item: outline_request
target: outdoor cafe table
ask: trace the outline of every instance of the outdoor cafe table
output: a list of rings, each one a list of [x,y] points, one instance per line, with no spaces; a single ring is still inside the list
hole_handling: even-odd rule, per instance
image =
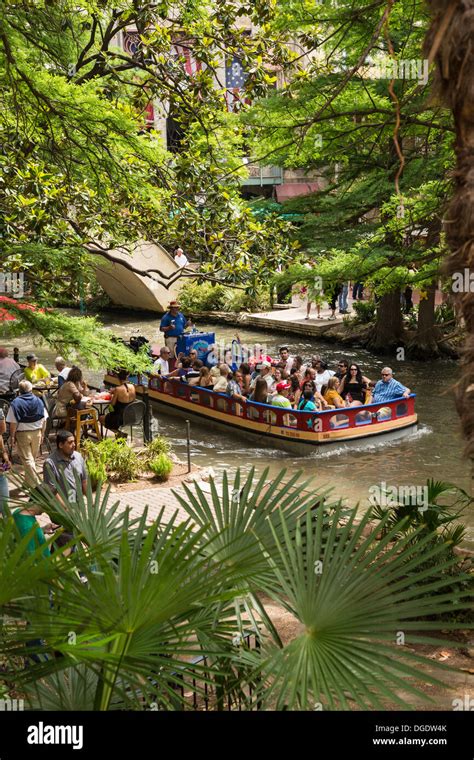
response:
[[[105,410],[110,404],[111,398],[107,400],[100,397],[91,397],[89,403],[96,408],[97,408],[99,416],[103,414]],[[103,424],[104,423],[100,422],[100,428],[102,437],[104,437],[104,431]]]

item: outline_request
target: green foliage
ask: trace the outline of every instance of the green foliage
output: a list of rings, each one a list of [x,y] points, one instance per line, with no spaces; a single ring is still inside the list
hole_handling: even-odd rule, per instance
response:
[[[441,558],[453,563],[446,569],[445,577],[452,582],[447,586],[443,586],[439,593],[445,593],[449,588],[454,600],[459,599],[463,593],[474,593],[473,559],[459,557],[455,549],[461,545],[465,537],[465,528],[459,520],[474,501],[464,490],[453,485],[439,481],[428,480],[425,489],[423,503],[420,503],[419,496],[413,492],[401,495],[400,503],[387,508],[379,504],[374,507],[373,517],[383,523],[383,534],[393,531],[395,540],[405,538],[416,546],[422,540],[425,547],[439,549],[440,553],[431,557],[427,556],[423,566],[429,569],[436,567]],[[469,618],[464,611],[460,614],[458,610],[444,612],[445,619],[455,618],[467,621]],[[449,497],[447,501],[442,502],[440,497]],[[411,567],[406,572],[411,577]],[[413,582],[417,584],[416,573]]]
[[[372,299],[367,301],[354,301],[352,306],[355,313],[355,315],[352,320],[353,323],[364,324],[373,322],[375,318],[376,310],[376,304]]]
[[[148,468],[153,472],[155,476],[160,482],[164,482],[168,480],[173,468],[173,464],[171,459],[166,453],[162,452],[148,461]]]
[[[152,458],[162,453],[167,454],[171,453],[171,444],[169,440],[163,436],[156,436],[153,440],[147,443],[145,448],[146,456]]]
[[[127,443],[124,439],[106,438],[98,442],[90,440],[83,441],[83,450],[88,469],[93,480],[102,482],[108,479],[112,481],[127,482],[136,479],[142,470],[142,464],[138,455]]]
[[[129,508],[119,512],[106,496],[88,494],[64,508],[51,493],[28,489],[32,499],[79,537],[76,553],[42,557],[40,546],[31,558],[24,551],[28,536],[19,543],[11,516],[0,521],[0,614],[7,620],[0,641],[2,687],[19,691],[33,709],[149,710],[152,703],[161,711],[185,707],[190,694],[202,698],[205,680],[211,705],[219,707],[243,694],[242,708],[309,710],[318,702],[326,709],[350,709],[350,699],[360,708],[385,709],[388,700],[409,709],[409,695],[428,700],[425,684],[442,684],[431,673],[434,667],[441,673],[451,671],[444,664],[426,660],[412,649],[416,644],[456,645],[428,634],[439,629],[439,618],[447,611],[467,610],[467,591],[452,593],[445,571],[454,566],[418,527],[405,536],[402,525],[389,528],[387,515],[373,530],[370,511],[356,524],[357,509],[344,509],[297,474],[287,479],[285,471],[269,482],[268,469],[256,478],[253,470],[245,476],[238,470],[232,480],[225,476],[221,486],[210,480],[211,494],[204,493],[197,483],[176,495],[189,520],[165,519],[163,506],[155,522],[148,523],[147,511],[131,522]],[[291,640],[283,644],[268,615],[275,603],[285,608],[300,624]],[[254,650],[239,644],[249,627],[255,631],[260,647]],[[396,634],[404,630],[408,647],[396,646]],[[443,629],[458,630],[462,624],[443,621]],[[184,682],[185,696],[177,688]],[[458,573],[460,583],[467,577]],[[41,661],[31,659],[41,653]]]
[[[45,311],[22,309],[10,304],[3,304],[4,308],[15,317],[16,322],[5,322],[0,325],[0,334],[12,336],[25,331],[34,333],[37,344],[44,341],[58,353],[75,362],[81,360],[90,368],[127,369],[130,373],[151,371],[152,363],[145,350],[136,354],[114,338],[110,331],[102,327],[95,317],[73,317],[54,311]]]
[[[179,299],[183,310],[190,312],[220,311],[231,312],[254,311],[269,307],[269,291],[262,286],[244,289],[239,289],[217,285],[213,286],[209,283],[198,284],[194,282],[188,282],[181,288]]]
[[[454,321],[455,317],[453,306],[450,303],[446,302],[435,307],[435,319],[436,323],[441,325],[445,323]]]
[[[187,282],[182,288],[179,295],[179,302],[184,312],[217,311],[221,310],[224,304],[224,300],[225,288],[221,285],[213,285],[208,282],[199,283],[195,282]]]

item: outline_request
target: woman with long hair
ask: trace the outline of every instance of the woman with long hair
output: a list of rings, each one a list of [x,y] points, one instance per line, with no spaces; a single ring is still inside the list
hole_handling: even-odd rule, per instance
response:
[[[339,394],[344,400],[349,402],[348,406],[358,406],[366,403],[366,394],[371,382],[369,378],[363,376],[360,367],[355,362],[351,362],[347,374],[343,378],[339,387]]]
[[[342,408],[347,406],[347,404],[340,395],[338,391],[340,385],[340,381],[337,377],[333,376],[328,381],[325,392],[323,394],[324,398],[329,405],[338,408]]]

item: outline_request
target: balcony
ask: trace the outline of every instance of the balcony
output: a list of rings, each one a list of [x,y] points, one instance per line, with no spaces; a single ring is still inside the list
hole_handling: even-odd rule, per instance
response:
[[[281,167],[273,166],[261,166],[249,163],[246,167],[248,171],[248,177],[242,180],[242,184],[248,186],[258,186],[282,184],[283,180],[283,170]]]

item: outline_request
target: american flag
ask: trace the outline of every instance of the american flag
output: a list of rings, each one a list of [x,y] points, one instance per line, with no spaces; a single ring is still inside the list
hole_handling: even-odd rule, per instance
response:
[[[226,97],[228,110],[236,110],[240,102],[240,98],[239,94],[244,88],[245,83],[247,79],[247,75],[243,67],[240,59],[235,55],[230,59],[228,59],[226,63],[225,73],[226,81]]]
[[[176,43],[173,45],[177,59],[184,58],[184,65],[186,73],[191,77],[195,77],[196,73],[202,70],[202,63],[194,57],[193,58],[192,43],[181,41],[181,43]]]

